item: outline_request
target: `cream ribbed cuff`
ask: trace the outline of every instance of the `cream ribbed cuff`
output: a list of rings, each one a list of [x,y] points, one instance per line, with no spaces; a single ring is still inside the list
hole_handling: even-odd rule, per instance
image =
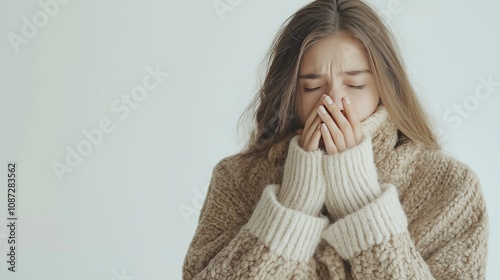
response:
[[[301,135],[296,135],[291,139],[284,168],[283,178],[280,191],[277,197],[279,202],[286,207],[301,211],[307,214],[317,216],[319,213],[324,203],[326,192],[325,182],[322,170],[322,158],[323,154],[320,149],[311,152],[307,151],[300,147],[298,141]]]
[[[243,227],[247,229],[255,236],[273,251],[287,259],[301,261],[307,261],[312,257],[321,239],[321,233],[325,230],[329,223],[328,218],[320,213],[320,217],[313,216],[282,206],[277,200],[276,195],[279,191],[281,185],[273,184],[266,186],[258,203],[252,215],[247,223]]]
[[[384,190],[382,194],[372,202],[353,213],[348,215],[332,224],[322,233],[321,237],[325,239],[339,254],[343,259],[350,259],[355,253],[367,250],[374,245],[389,240],[391,235],[408,232],[408,223],[406,215],[399,200],[396,186],[386,183],[381,185]]]
[[[355,146],[342,152],[323,156],[323,164],[325,179],[327,185],[326,206],[331,215],[337,219],[341,218],[356,211],[362,207],[375,199],[382,193],[378,181],[377,169],[374,162],[373,155],[372,141],[370,136],[363,134],[363,138],[362,142]]]

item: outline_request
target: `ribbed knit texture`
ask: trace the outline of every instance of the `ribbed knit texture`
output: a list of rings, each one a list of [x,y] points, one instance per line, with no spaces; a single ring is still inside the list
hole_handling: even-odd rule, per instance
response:
[[[272,147],[266,157],[247,157],[237,154],[222,159],[214,168],[208,191],[200,213],[199,223],[186,254],[183,266],[183,279],[485,279],[489,225],[484,196],[476,173],[467,165],[441,151],[426,150],[411,141],[398,145],[397,128],[381,104],[374,114],[363,121],[363,142],[341,153],[330,155],[303,151],[292,145],[297,144],[298,136],[293,135]]]
[[[327,185],[326,206],[331,216],[336,219],[344,217],[348,214],[356,211],[376,198],[381,194],[376,167],[374,163],[371,138],[367,133],[364,133],[362,142],[355,146],[342,152],[323,156],[323,171],[325,175]]]
[[[263,243],[269,246],[271,250],[288,259],[295,260],[306,261],[311,258],[320,240],[320,236],[328,224],[328,219],[326,216],[318,217],[299,213],[291,209],[283,207],[276,199],[276,193],[279,191],[280,185],[270,185],[264,189],[262,197],[258,203],[256,208],[248,223],[243,227],[255,236],[259,237]]]
[[[323,232],[322,237],[326,239],[336,250],[341,256],[346,259],[352,256],[356,253],[369,249],[374,244],[380,244],[391,235],[395,235],[400,233],[404,233],[408,225],[406,216],[399,204],[397,190],[392,184],[384,184],[387,190],[373,201],[360,209],[356,215],[349,215],[333,224],[328,229]],[[351,237],[356,235],[356,239]]]
[[[298,142],[300,135],[295,136],[297,137],[292,138],[289,145],[288,156],[284,168],[284,172],[281,190],[279,191],[278,200],[283,206],[298,210],[311,215],[317,216],[323,205],[326,194],[325,180],[322,174],[322,157],[323,153],[319,150],[309,152],[300,147]]]

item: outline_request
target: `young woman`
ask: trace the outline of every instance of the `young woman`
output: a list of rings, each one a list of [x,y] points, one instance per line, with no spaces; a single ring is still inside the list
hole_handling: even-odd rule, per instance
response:
[[[304,7],[290,17],[280,30],[269,54],[269,66],[263,86],[252,105],[257,105],[256,126],[246,150],[222,159],[214,168],[207,195],[200,213],[199,224],[184,261],[183,279],[484,279],[487,258],[488,220],[485,202],[479,179],[471,168],[442,150],[406,73],[396,46],[388,30],[374,10],[360,0],[318,0]]]

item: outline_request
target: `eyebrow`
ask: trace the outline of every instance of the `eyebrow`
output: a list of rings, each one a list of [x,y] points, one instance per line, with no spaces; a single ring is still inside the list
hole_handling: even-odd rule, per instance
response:
[[[342,77],[343,76],[347,75],[348,76],[355,76],[359,74],[367,73],[371,73],[371,71],[366,69],[362,69],[364,70],[354,70],[341,72]],[[316,79],[324,76],[324,74],[309,73],[311,74],[307,74],[301,75],[300,74],[299,79]]]

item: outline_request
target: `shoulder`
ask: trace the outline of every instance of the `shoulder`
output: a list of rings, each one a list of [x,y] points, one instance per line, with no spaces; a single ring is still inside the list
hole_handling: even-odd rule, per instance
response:
[[[217,162],[213,168],[212,172],[212,176],[207,190],[206,197],[201,210],[202,213],[214,213],[220,217],[221,211],[227,214],[232,213],[231,217],[227,216],[228,220],[243,222],[249,218],[262,193],[265,186],[273,180],[269,174],[276,174],[278,169],[273,167],[268,160],[253,156],[246,156],[240,153],[225,156]]]
[[[246,155],[240,152],[226,156],[219,160],[215,165],[212,171],[213,176],[228,176],[232,179],[237,179],[243,177],[245,173],[252,169],[252,167],[259,163],[262,164],[265,159],[260,159],[252,156]]]
[[[423,215],[428,217],[435,216],[440,216],[444,213],[455,213],[455,215],[466,209],[473,208],[478,213],[486,211],[485,200],[479,177],[473,169],[467,164],[459,160],[455,157],[443,151],[435,150],[437,151],[425,150],[419,156],[408,188],[403,195],[402,201],[407,211],[415,218]]]
[[[245,192],[249,192],[265,183],[269,180],[273,181],[275,173],[280,170],[280,166],[274,163],[264,156],[260,156],[239,152],[224,157],[217,162],[212,171],[212,181],[213,185],[222,191]]]
[[[402,197],[402,204],[408,219],[408,229],[417,246],[419,251],[426,259],[435,254],[432,258],[440,256],[447,257],[443,254],[456,254],[456,250],[464,250],[470,247],[470,242],[476,243],[478,239],[483,240],[487,234],[488,218],[486,203],[479,179],[476,173],[470,166],[444,151],[426,151],[422,154],[408,190]]]
[[[419,174],[415,174],[415,175],[431,181],[436,184],[442,186],[446,186],[446,191],[457,191],[461,192],[469,190],[473,188],[477,188],[480,183],[479,177],[472,167],[458,159],[454,156],[442,150],[423,150],[419,157],[419,164],[418,169],[422,172]]]
[[[242,169],[243,164],[241,156],[238,154],[234,154],[232,155],[226,156],[219,160],[215,165],[212,170],[212,175],[209,187],[209,191],[212,191],[213,189],[226,190],[226,191],[230,188],[235,186],[240,179],[243,173]]]

